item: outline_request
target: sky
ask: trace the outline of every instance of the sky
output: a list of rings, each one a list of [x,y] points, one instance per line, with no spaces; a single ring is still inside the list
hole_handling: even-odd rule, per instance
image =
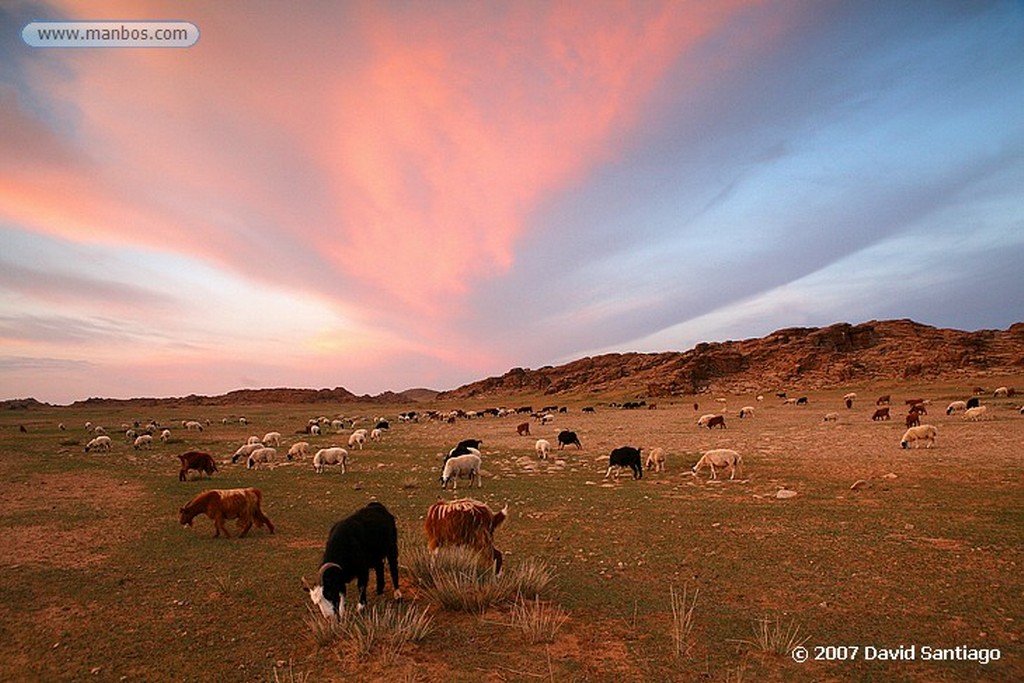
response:
[[[420,387],[448,389],[517,367],[541,367],[605,352],[687,350],[699,342],[758,337],[784,327],[898,318],[966,330],[1005,328],[1024,316],[1024,4],[1014,1],[828,1],[510,2],[380,1],[265,3],[152,0],[14,2],[0,7],[0,399],[29,397],[60,404],[91,397],[214,395],[241,388],[342,386],[359,394]],[[156,20],[192,21],[202,35],[192,48],[35,48],[20,33],[31,20]]]

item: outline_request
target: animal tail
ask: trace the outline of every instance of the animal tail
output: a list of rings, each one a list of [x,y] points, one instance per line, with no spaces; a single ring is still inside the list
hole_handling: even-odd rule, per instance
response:
[[[508,504],[506,504],[503,509],[496,513],[493,517],[490,530],[492,534],[508,517]]]

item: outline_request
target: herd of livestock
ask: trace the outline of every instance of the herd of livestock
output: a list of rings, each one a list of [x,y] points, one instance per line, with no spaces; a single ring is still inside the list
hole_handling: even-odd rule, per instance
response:
[[[378,595],[384,590],[384,561],[388,562],[396,597],[400,597],[397,575],[397,532],[394,517],[382,504],[373,502],[334,525],[329,535],[317,584],[305,586],[310,598],[326,618],[342,614],[346,584],[356,578],[361,608],[365,603],[370,569],[375,569]],[[444,545],[468,545],[476,550],[500,572],[502,555],[493,545],[494,532],[507,516],[507,508],[496,513],[477,500],[467,498],[438,502],[427,511],[425,528],[431,552]],[[223,521],[235,519],[242,537],[254,526],[274,532],[274,526],[262,509],[262,492],[256,488],[211,489],[201,492],[179,510],[179,523],[190,526],[194,517],[204,514],[214,522],[215,536],[230,535]],[[480,488],[483,458],[481,439],[465,439],[446,452],[439,477],[440,487],[456,489],[460,478]],[[392,426],[387,418],[373,418],[373,428],[356,428],[352,419],[322,417],[309,420],[300,433],[310,437],[348,432],[347,448],[361,450],[370,442],[380,441]],[[568,408],[551,406],[538,411],[526,406],[514,409],[496,408],[479,411],[453,411],[403,412],[397,416],[398,422],[443,421],[526,414],[536,423],[547,424]],[[659,472],[665,469],[665,450],[653,447],[643,460],[642,449],[628,444],[611,450],[604,477],[618,476],[623,469],[631,472],[633,479],[642,479],[645,468]],[[938,434],[936,426],[922,422],[932,402],[921,397],[904,400],[906,429],[899,443],[903,448],[936,446]],[[269,431],[261,438],[254,434],[231,455],[230,464],[243,459],[248,469],[274,465],[282,460],[278,453],[284,440],[280,431]],[[703,452],[688,473],[695,475],[706,468],[715,479],[719,470],[727,470],[732,480],[744,462],[736,450],[719,448]],[[126,440],[135,449],[152,449],[154,440],[171,441],[171,430],[153,420],[146,424],[121,425]],[[187,481],[192,470],[210,477],[220,469],[213,454],[192,450],[179,455],[179,480]],[[316,474],[334,466],[345,474],[349,451],[334,445],[316,450],[311,461]],[[945,409],[946,415],[962,414],[965,420],[985,420],[989,406],[981,404],[980,387],[968,399],[951,402]],[[85,445],[85,452],[110,451],[114,443],[103,427],[85,423],[93,438]],[[695,420],[698,428],[727,429],[724,399],[719,399],[722,410],[702,414]],[[308,439],[293,442],[282,458],[288,461],[308,459],[312,450]],[[556,433],[557,450],[571,447],[584,449],[579,433],[564,428]],[[886,394],[876,398],[872,421],[891,420],[892,397]],[[536,440],[534,448],[537,457],[546,461],[553,446],[544,438]],[[653,404],[637,401],[607,406],[627,410],[658,408]],[[189,419],[180,423],[186,431],[201,432],[211,424]],[[785,405],[808,406],[807,397],[790,398],[783,392],[776,393]],[[738,411],[739,418],[752,418],[758,408],[749,404]],[[516,425],[516,435],[530,436],[530,420]],[[1016,395],[1014,388],[1000,387],[993,396],[1009,398]],[[851,392],[842,397],[847,409],[852,409],[858,396]],[[838,421],[839,413],[833,410],[824,414],[824,422]],[[587,405],[581,412],[594,413],[596,408]],[[236,419],[241,426],[249,424],[245,417]],[[699,414],[699,403],[692,407]]]

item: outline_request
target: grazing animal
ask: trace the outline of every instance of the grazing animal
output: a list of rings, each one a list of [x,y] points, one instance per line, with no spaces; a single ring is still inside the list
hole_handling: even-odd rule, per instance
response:
[[[751,417],[754,415],[755,409],[753,406],[745,406],[740,409],[739,414],[739,418]]]
[[[313,459],[313,466],[316,473],[321,474],[328,465],[340,465],[342,474],[346,474],[347,456],[347,452],[344,448],[338,447],[332,447],[318,450]]]
[[[994,390],[993,396],[997,398],[1003,397],[1007,397],[1011,394],[1009,388],[1005,386],[1001,386]]]
[[[889,420],[890,418],[889,407],[887,406],[885,407],[876,409],[872,417],[872,421]]]
[[[853,399],[844,399],[845,404],[847,408],[848,409],[852,409],[853,405]]]
[[[656,472],[663,472],[665,468],[665,458],[664,449],[660,447],[654,447],[648,454],[645,462],[645,466],[649,471],[653,467]]]
[[[565,446],[574,444],[578,449],[582,450],[582,445],[576,432],[567,430],[561,430],[557,436],[558,446],[558,450],[562,450]]]
[[[485,503],[472,499],[464,498],[450,501],[439,500],[428,509],[424,526],[427,535],[429,552],[436,553],[441,546],[465,546],[476,550],[484,560],[494,565],[496,575],[501,573],[503,562],[503,553],[494,547],[493,537],[496,529],[508,518],[508,506],[497,512],[493,512]]]
[[[144,434],[138,436],[134,439],[133,446],[134,449],[151,449],[153,440],[151,435]]]
[[[160,441],[165,443],[169,441],[171,437],[171,432],[167,429],[163,429],[159,437]]]
[[[111,437],[103,435],[102,436],[98,436],[90,440],[85,447],[85,452],[89,452],[95,450],[110,452],[112,446]]]
[[[854,392],[849,392],[843,396],[843,400],[846,401],[851,401],[857,398],[857,394]]]
[[[707,422],[707,428],[711,429],[715,427],[718,427],[722,429],[726,428],[725,420],[723,415],[716,415]]]
[[[708,414],[704,414],[699,417],[696,424],[700,427],[705,427],[708,425],[709,421],[718,416],[712,412]]]
[[[383,430],[379,428],[374,428],[370,433],[370,437],[371,441],[382,441],[383,437]]]
[[[825,422],[832,421],[834,422],[839,420],[839,414],[836,412],[830,412],[825,414],[824,419]]]
[[[919,413],[913,412],[909,412],[905,419],[905,424],[907,428],[914,427],[920,425]]]
[[[241,457],[247,457],[255,451],[261,448],[265,448],[263,444],[258,441],[254,443],[248,443],[238,448],[232,457],[231,462],[234,463]]]
[[[187,421],[183,422],[183,427],[188,431],[197,431],[202,432],[204,428],[201,422],[194,421]]]
[[[967,408],[967,402],[960,400],[954,401],[949,404],[946,410],[946,415],[951,415],[958,412],[964,412]]]
[[[478,439],[466,439],[461,441],[453,448],[449,451],[445,458],[446,460],[453,457],[473,453],[480,455],[479,449],[483,442]]]
[[[632,470],[634,479],[640,479],[643,475],[643,470],[641,456],[641,449],[629,446],[625,446],[614,449],[610,454],[609,459],[609,465],[604,478],[608,478],[611,474],[614,468],[616,480],[622,467],[628,467]]]
[[[530,434],[530,426],[529,422],[523,422],[516,426],[517,435],[522,436],[524,435],[529,436]]]
[[[980,406],[980,398],[976,396],[970,398],[966,401],[966,405],[967,409]]]
[[[905,449],[909,448],[912,443],[916,449],[920,443],[924,443],[926,448],[931,448],[935,443],[938,432],[937,428],[929,424],[920,425],[908,428],[901,439],[901,447]]]
[[[350,436],[348,442],[349,449],[356,446],[361,450],[362,450],[367,437],[367,430],[363,429],[360,429],[353,432]]]
[[[884,395],[879,397],[876,401],[876,406],[889,405],[891,401],[891,395]]]
[[[453,491],[457,489],[457,479],[461,477],[469,479],[471,487],[474,479],[477,483],[478,488],[482,486],[480,473],[482,462],[479,452],[460,455],[449,458],[445,461],[440,481],[444,490],[450,480],[453,484]]]
[[[797,399],[796,404],[799,405],[807,405],[808,403],[808,399],[806,396],[802,396]]]
[[[914,398],[905,400],[905,405],[912,406],[924,403],[924,398]]]
[[[277,458],[277,452],[275,448],[267,447],[262,447],[255,450],[250,453],[247,459],[247,469],[256,469],[261,463],[273,463]]]
[[[924,403],[915,403],[909,407],[909,413],[915,413],[921,415],[926,415],[927,411]]]
[[[581,412],[586,413],[596,413],[595,408],[591,406],[583,407]]]
[[[538,439],[535,444],[535,449],[540,459],[546,460],[548,457],[550,449],[550,442],[544,439]]]
[[[286,456],[289,461],[295,458],[304,458],[308,456],[310,445],[308,442],[300,441],[293,444],[289,449]]]
[[[730,479],[734,478],[736,470],[742,465],[742,458],[739,453],[734,450],[728,449],[714,449],[705,452],[692,469],[692,472],[695,476],[702,468],[707,467],[711,469],[711,479],[717,479],[716,467],[722,468],[728,467],[730,471]]]
[[[783,400],[783,405],[794,405],[798,402],[796,398],[787,398]]]
[[[261,441],[267,446],[280,447],[281,436],[280,432],[273,431],[265,434]]]
[[[190,451],[183,454],[177,455],[181,463],[181,468],[179,474],[179,481],[186,481],[188,471],[193,470],[206,473],[208,477],[212,477],[213,472],[219,471],[213,458],[209,453],[194,451]]]
[[[384,563],[387,559],[396,601],[402,598],[398,582],[398,534],[395,519],[383,504],[373,501],[332,526],[329,534],[319,573],[319,582],[312,587],[303,576],[302,585],[312,601],[320,610],[325,619],[340,618],[344,614],[346,586],[353,578],[357,580],[358,600],[357,610],[362,611],[366,605],[370,568],[375,570],[377,595],[383,595],[385,582]]]
[[[259,528],[266,525],[270,533],[274,534],[274,526],[261,510],[262,494],[260,490],[255,488],[239,488],[235,489],[216,489],[204,491],[197,495],[187,504],[179,510],[179,520],[182,525],[191,527],[193,519],[202,513],[213,520],[215,531],[214,538],[219,537],[222,531],[227,538],[231,536],[224,524],[224,520],[237,519],[237,525],[240,530],[240,537],[245,537],[254,524]]]
[[[964,419],[967,420],[976,421],[983,420],[988,407],[983,405],[970,408],[967,409],[964,414]]]

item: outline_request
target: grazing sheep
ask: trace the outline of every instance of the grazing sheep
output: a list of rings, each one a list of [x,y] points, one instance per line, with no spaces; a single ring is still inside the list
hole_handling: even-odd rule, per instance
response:
[[[240,457],[247,457],[255,451],[265,446],[261,443],[257,442],[255,443],[248,443],[238,448],[232,457],[231,462],[233,463],[237,462]]]
[[[558,450],[562,450],[565,446],[574,444],[578,449],[582,450],[582,445],[576,432],[567,430],[562,430],[557,434]]]
[[[374,428],[370,433],[370,440],[375,441],[381,441],[383,438],[383,430],[379,428]]]
[[[891,401],[891,395],[887,394],[879,397],[876,401],[876,406],[889,405]]]
[[[472,454],[481,455],[480,450],[479,450],[483,442],[479,439],[464,439],[451,449],[445,457],[445,460],[460,455],[472,453]]]
[[[312,436],[321,436],[321,428],[318,424],[314,424],[309,426],[309,434]]]
[[[260,439],[257,435],[250,435],[252,436],[248,437],[247,444],[251,445],[255,444],[259,444],[262,443]]]
[[[924,424],[907,429],[901,440],[901,448],[908,449],[912,443],[916,449],[919,444],[923,442],[926,448],[931,448],[935,443],[938,432],[937,428],[929,424]]]
[[[966,411],[967,407],[967,402],[960,400],[954,401],[949,404],[946,410],[946,415],[951,415],[955,413]]]
[[[730,480],[734,479],[736,470],[742,465],[742,459],[739,453],[734,450],[728,449],[714,449],[705,452],[692,469],[693,475],[696,475],[699,471],[705,467],[709,467],[711,471],[711,479],[717,479],[715,467],[723,468],[727,466],[730,470]]]
[[[273,463],[277,458],[277,452],[275,448],[269,447],[264,447],[257,449],[250,453],[247,459],[247,469],[253,469],[258,468],[261,463]]]
[[[798,400],[797,398],[787,398],[783,400],[783,405],[796,405]]]
[[[61,431],[66,431],[66,425],[63,423],[59,423],[58,428]]]
[[[111,449],[112,444],[109,436],[102,435],[96,437],[89,441],[85,448],[85,452],[89,452],[93,450],[97,450],[109,452]]]
[[[324,472],[325,467],[329,465],[340,465],[342,474],[346,474],[347,455],[347,451],[340,447],[333,447],[318,450],[313,459],[313,465],[315,472],[319,474]]]
[[[126,442],[133,442],[138,435],[137,431],[134,429],[126,429],[125,432],[125,438]]]
[[[969,398],[966,402],[967,409],[980,406],[980,401],[979,397],[976,396]]]
[[[535,450],[538,454],[539,458],[544,460],[548,459],[549,452],[551,447],[550,442],[544,439],[538,439],[535,444]]]
[[[749,417],[753,417],[755,410],[755,408],[751,406],[745,406],[740,409],[739,414],[739,418]]]
[[[164,429],[161,433],[159,438],[161,442],[167,443],[171,437],[171,433],[169,429]]]
[[[709,421],[718,416],[713,413],[708,413],[700,416],[696,422],[697,426],[701,427],[705,427],[708,425]]]
[[[188,431],[197,431],[202,432],[204,428],[201,422],[194,421],[183,421],[183,427]]]
[[[964,419],[967,420],[976,421],[983,420],[988,407],[983,405],[970,408],[967,409],[964,414]]]
[[[530,436],[530,426],[529,422],[524,422],[517,425],[517,435],[521,436],[525,435]]]
[[[836,412],[830,412],[825,414],[824,419],[825,422],[832,421],[837,422],[839,418],[839,414]]]
[[[310,444],[304,441],[300,441],[292,445],[287,453],[287,459],[291,460],[294,458],[304,458],[308,456]]]
[[[142,448],[151,449],[153,440],[151,435],[146,434],[136,437],[133,444],[133,448],[137,450]]]
[[[349,449],[356,446],[361,450],[362,449],[367,437],[367,429],[360,429],[353,432],[350,436],[348,442]]]
[[[281,439],[281,433],[274,431],[265,434],[261,441],[267,446],[279,447]]]
[[[1003,398],[1008,397],[1009,393],[1009,388],[1005,386],[1001,386],[994,390],[993,396],[997,398]]]
[[[843,396],[843,400],[846,401],[852,401],[856,399],[858,395],[854,392],[849,392]]]
[[[96,426],[93,430],[94,434],[98,435],[102,435],[107,433],[104,427],[100,426]]]
[[[640,479],[643,475],[643,470],[641,462],[641,449],[629,446],[624,446],[615,449],[610,453],[609,460],[609,464],[605,476],[607,479],[611,474],[614,468],[616,480],[622,468],[628,467],[632,470],[634,479]]]
[[[664,449],[660,447],[652,448],[646,459],[645,466],[647,470],[654,468],[656,472],[663,472],[665,468],[665,458]]]
[[[885,407],[876,409],[872,417],[872,421],[889,420],[890,418],[890,414],[888,405]]]
[[[239,423],[240,424],[244,426],[248,424],[248,420],[243,416],[244,417],[239,417],[238,421]]]
[[[457,478],[462,477],[470,479],[470,487],[475,479],[478,487],[482,487],[480,472],[483,463],[479,454],[469,453],[446,459],[440,480],[443,490],[449,481],[453,481],[453,491],[457,490]]]

